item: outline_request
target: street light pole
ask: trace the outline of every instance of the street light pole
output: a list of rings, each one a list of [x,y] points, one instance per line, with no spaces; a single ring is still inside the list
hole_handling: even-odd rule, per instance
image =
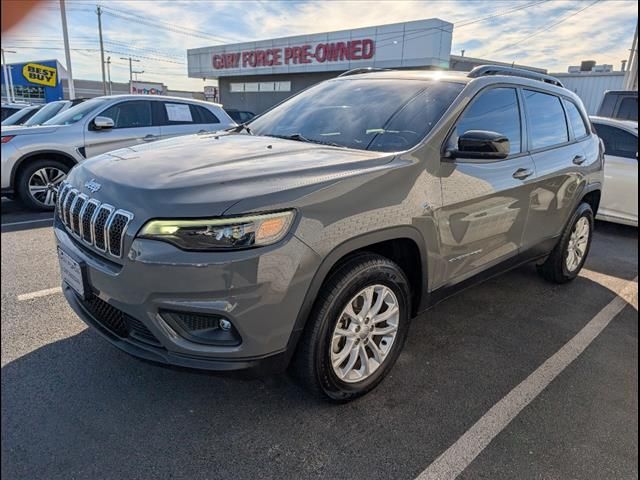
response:
[[[7,101],[11,102],[15,101],[15,97],[13,88],[13,84],[11,76],[10,67],[8,67],[6,62],[5,55],[5,49],[1,48],[2,60],[2,65],[4,73],[5,81],[5,87],[7,95]],[[7,53],[17,53],[14,51],[6,50]]]
[[[107,65],[108,85],[108,89],[109,95],[112,95],[112,86],[110,74],[110,68],[111,60],[110,62],[110,57],[111,56],[107,57],[106,65]]]
[[[130,93],[133,93],[133,84],[132,86],[133,78],[133,74],[132,63],[133,61],[137,62],[141,61],[137,59],[132,59],[132,57],[120,57],[120,59],[124,60],[128,60],[129,64],[130,82],[130,89],[129,87]]]
[[[66,64],[68,76],[68,81],[69,97],[71,100],[75,99],[75,91],[72,72],[70,52],[68,34],[66,16],[65,4],[65,0],[60,0],[60,6],[62,23],[64,44],[65,52]]]
[[[101,16],[102,12],[100,6],[98,6],[96,11],[98,18],[99,35],[100,51],[101,57],[102,73],[103,91],[105,96],[107,93],[107,89],[105,77],[105,62],[104,57],[103,38],[102,33]]]

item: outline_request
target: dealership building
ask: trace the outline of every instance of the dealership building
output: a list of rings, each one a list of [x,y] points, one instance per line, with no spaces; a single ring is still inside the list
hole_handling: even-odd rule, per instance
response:
[[[427,19],[414,21],[348,30],[287,37],[258,41],[198,48],[188,50],[188,75],[193,78],[218,79],[220,100],[226,108],[250,111],[258,114],[295,93],[323,80],[329,79],[349,70],[359,68],[422,69],[457,70],[468,71],[480,64],[497,63],[487,60],[451,55],[453,24],[439,19]],[[542,69],[523,67],[545,73]]]

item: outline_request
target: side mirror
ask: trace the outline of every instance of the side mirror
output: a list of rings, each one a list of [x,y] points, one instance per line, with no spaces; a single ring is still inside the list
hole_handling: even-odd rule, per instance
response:
[[[510,143],[507,137],[497,132],[480,130],[468,130],[458,138],[458,148],[449,150],[446,153],[449,158],[458,158],[481,159],[489,160],[504,159],[509,155],[510,147]]]
[[[93,125],[96,130],[110,129],[114,127],[114,121],[110,118],[109,117],[97,116],[93,121]]]

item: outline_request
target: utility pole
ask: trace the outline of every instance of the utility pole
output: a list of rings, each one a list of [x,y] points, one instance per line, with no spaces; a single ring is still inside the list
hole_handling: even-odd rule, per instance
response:
[[[7,99],[8,102],[14,102],[15,100],[13,85],[10,69],[7,65],[5,57],[5,49],[1,48],[2,60],[2,65],[4,74]],[[7,53],[17,53],[14,51],[6,50]]]
[[[103,39],[102,32],[101,17],[102,11],[100,6],[98,6],[96,11],[98,18],[99,37],[100,49],[101,58],[102,72],[103,91],[105,96],[107,93],[107,89],[105,77],[105,63],[104,56]]]
[[[638,86],[637,80],[638,70],[638,28],[636,25],[636,28],[633,41],[632,46],[627,63],[627,68],[624,80],[624,90],[637,90]]]
[[[71,100],[75,99],[75,92],[72,72],[70,52],[68,35],[66,15],[65,4],[65,0],[60,0],[61,17],[62,21],[63,35],[65,52],[66,64],[68,76],[68,81],[69,97]]]
[[[141,61],[137,59],[132,59],[132,57],[120,57],[120,59],[124,60],[128,60],[129,64],[130,82],[130,89],[129,87],[130,93],[133,93],[133,84],[132,86],[133,78],[133,74],[132,63],[133,61],[137,62]]]
[[[111,56],[107,57],[106,65],[107,65],[108,85],[108,91],[109,95],[112,95],[113,94],[112,90],[112,86],[110,74],[110,66],[111,62],[110,60]]]

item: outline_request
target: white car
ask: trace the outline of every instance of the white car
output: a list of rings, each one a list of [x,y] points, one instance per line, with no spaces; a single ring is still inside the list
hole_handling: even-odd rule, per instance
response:
[[[192,99],[145,95],[120,95],[93,98],[65,110],[38,126],[3,127],[1,140],[2,158],[1,168],[2,195],[19,198],[26,207],[38,210],[50,210],[54,208],[57,189],[73,166],[87,158],[120,148],[148,143],[175,136],[216,131],[235,126],[235,122],[226,114],[221,105]]]
[[[605,177],[603,191],[597,218],[603,220],[627,225],[638,226],[638,122],[593,116],[590,119],[598,135],[603,141],[605,148]]]

